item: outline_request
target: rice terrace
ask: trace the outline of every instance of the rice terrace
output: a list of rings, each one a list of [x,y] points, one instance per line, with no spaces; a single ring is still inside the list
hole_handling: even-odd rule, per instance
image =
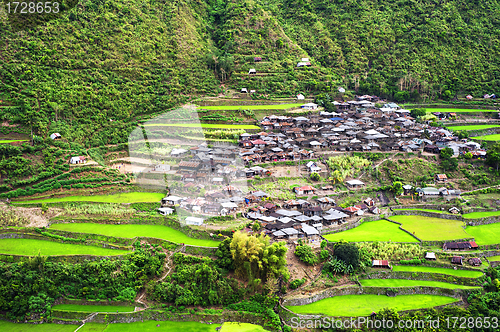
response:
[[[498,331],[500,291],[500,2],[428,1],[188,1],[177,2],[105,1],[40,2],[24,16],[23,3],[5,2],[5,14],[0,19],[0,87],[0,332],[222,332],[421,331],[445,332],[461,330],[484,332]],[[343,321],[362,317],[353,328],[310,326],[306,322]],[[377,326],[379,322],[412,323],[412,328]]]

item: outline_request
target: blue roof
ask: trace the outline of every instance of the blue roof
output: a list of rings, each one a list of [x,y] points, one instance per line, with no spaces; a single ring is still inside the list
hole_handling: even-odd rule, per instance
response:
[[[341,121],[345,119],[338,117],[333,117],[335,118],[330,118],[330,120],[335,121]]]

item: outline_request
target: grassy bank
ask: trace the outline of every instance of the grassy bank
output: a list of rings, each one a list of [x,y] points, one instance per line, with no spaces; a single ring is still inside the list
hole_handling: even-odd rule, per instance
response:
[[[337,233],[325,235],[324,237],[329,241],[333,241],[334,242],[343,240],[350,242],[379,241],[406,242],[419,242],[414,237],[399,229],[399,225],[385,220],[379,220],[375,221],[365,222],[357,227],[349,230]]]
[[[33,256],[39,254],[43,256],[54,256],[77,255],[84,255],[107,256],[122,255],[130,252],[129,251],[103,248],[78,244],[60,243],[56,242],[32,239],[0,239],[0,253],[15,255],[26,255]]]
[[[494,216],[500,216],[500,211],[487,211],[485,212],[475,212],[462,215],[464,218],[471,219],[484,218]]]
[[[108,224],[86,223],[64,223],[62,224],[55,224],[51,225],[51,229],[55,229],[72,232],[98,234],[115,237],[131,238],[140,237],[148,237],[161,239],[176,243],[181,243],[198,246],[209,247],[217,247],[220,242],[211,240],[204,240],[191,238],[179,231],[166,226],[158,225],[149,225],[127,224],[120,225]]]
[[[473,137],[469,137],[472,139],[476,140],[493,141],[499,141],[500,139],[500,134],[496,134],[492,135],[481,136]]]
[[[441,112],[444,113],[467,113],[486,112],[498,112],[497,110],[491,109],[475,109],[455,108],[427,108],[427,113]]]
[[[15,142],[24,142],[28,140],[0,140],[0,144],[5,144]]]

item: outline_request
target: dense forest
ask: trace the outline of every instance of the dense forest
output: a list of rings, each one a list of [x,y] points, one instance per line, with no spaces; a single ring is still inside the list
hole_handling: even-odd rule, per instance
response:
[[[498,1],[434,0],[429,1],[407,0],[353,0],[341,1],[309,0],[247,1],[222,0],[159,2],[91,0],[79,2],[74,8],[70,2],[60,14],[49,21],[27,24],[23,31],[13,16],[0,15],[0,119],[22,124],[44,138],[52,131],[58,131],[67,137],[88,147],[124,141],[137,121],[156,113],[163,112],[199,95],[215,95],[229,88],[253,88],[262,96],[289,97],[298,92],[313,93],[335,91],[339,85],[360,93],[370,93],[398,101],[411,100],[450,99],[470,93],[477,97],[487,93],[495,93],[500,85],[500,5]],[[298,68],[296,63],[304,57],[310,58],[311,66]],[[248,76],[249,68],[256,68],[257,75]],[[254,63],[254,57],[262,57],[262,62]]]

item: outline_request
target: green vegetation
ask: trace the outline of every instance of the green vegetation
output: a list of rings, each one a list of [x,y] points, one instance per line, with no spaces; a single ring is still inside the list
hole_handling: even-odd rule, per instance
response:
[[[147,237],[163,239],[175,243],[184,243],[190,245],[209,247],[216,247],[221,243],[218,241],[197,239],[191,238],[179,231],[166,226],[158,225],[149,225],[127,224],[118,225],[110,224],[82,223],[64,223],[60,224],[55,224],[51,225],[51,229],[82,233],[99,234],[109,236],[129,238],[142,237]]]
[[[363,242],[361,243],[357,243],[366,265],[371,267],[371,259],[396,260],[404,260],[413,259],[416,257],[423,257],[425,251],[422,246],[418,244],[406,243],[382,242]]]
[[[89,245],[72,244],[32,239],[0,239],[0,253],[15,255],[24,255],[35,256],[39,254],[43,256],[53,256],[76,255],[85,255],[106,256],[123,255],[129,253],[129,251],[103,248]]]
[[[449,129],[454,131],[467,130],[465,131],[481,130],[493,128],[499,128],[500,126],[500,125],[497,125],[491,124],[489,125],[474,125],[456,126],[452,126],[446,127]]]
[[[130,193],[125,193],[110,195],[81,196],[69,196],[57,198],[53,198],[37,200],[21,201],[15,203],[48,203],[71,202],[89,202],[112,203],[128,203],[151,202],[157,202],[161,200],[165,195],[160,193],[140,192],[128,192]]]
[[[467,226],[465,231],[473,237],[478,245],[487,245],[496,244],[500,243],[500,223],[494,223],[490,224],[474,226]]]
[[[58,324],[48,323],[40,324],[18,323],[14,323],[6,321],[0,320],[0,331],[17,332],[73,332],[75,329],[75,325]]]
[[[490,256],[492,257],[487,257],[488,260],[492,262],[495,262],[500,261],[500,256]]]
[[[215,331],[216,324],[207,324],[199,322],[187,321],[159,321],[151,320],[151,321],[124,323],[103,324],[97,323],[88,323],[78,332],[135,332],[139,331],[146,332],[177,332],[181,331],[186,332],[211,332]],[[73,324],[73,332],[75,328]]]
[[[362,157],[356,156],[342,155],[328,158],[326,162],[330,169],[333,171],[330,179],[333,183],[342,182],[348,177],[355,177],[358,172],[372,164],[370,161]]]
[[[333,316],[365,316],[378,311],[384,308],[389,308],[397,310],[407,310],[423,308],[429,308],[459,301],[453,298],[444,296],[426,295],[400,295],[393,297],[374,295],[344,295],[324,299],[313,303],[301,306],[286,306],[292,311],[301,314],[323,314]]]
[[[491,109],[472,109],[454,108],[427,108],[427,112],[429,113],[440,112],[445,112],[450,113],[448,112],[459,113],[463,113],[482,112],[498,112],[497,110]]]
[[[417,211],[430,212],[444,214],[452,214],[445,210],[441,211],[443,210],[426,209],[414,209],[408,208],[410,209],[392,209],[395,211]]]
[[[19,319],[35,314],[44,319],[50,316],[50,310],[55,298],[64,297],[68,298],[92,300],[133,301],[137,293],[142,290],[146,281],[162,274],[166,254],[162,252],[159,247],[155,247],[145,244],[136,243],[134,252],[119,259],[84,260],[80,263],[56,262],[51,262],[42,256],[36,256],[20,262],[12,263],[0,262],[0,310],[6,313],[7,319]]]
[[[266,330],[261,326],[253,324],[248,323],[230,322],[226,322],[222,325],[222,330],[221,328],[220,332],[265,332],[268,330]]]
[[[250,110],[281,110],[293,108],[298,108],[305,103],[293,103],[289,104],[285,104],[265,105],[237,105],[215,106],[201,106],[197,109],[212,110],[237,110],[241,109]]]
[[[15,142],[24,142],[28,140],[0,140],[0,144],[3,144]]]
[[[476,140],[493,141],[500,141],[500,134],[494,134],[492,135],[480,136],[472,137],[470,138]]]
[[[399,225],[385,220],[378,220],[376,221],[364,222],[358,227],[345,231],[337,233],[325,235],[324,237],[329,241],[333,241],[334,242],[342,240],[353,242],[376,241],[408,242],[417,242],[419,241],[409,234],[399,229]]]
[[[408,216],[397,215],[389,217],[390,219],[401,223],[403,228],[414,234],[423,241],[434,241],[445,240],[462,239],[470,237],[462,228],[463,222],[458,220],[444,219],[410,215]]]
[[[313,265],[317,263],[318,261],[318,257],[314,252],[310,246],[302,244],[297,246],[294,253],[301,261],[309,265]]]
[[[495,216],[500,216],[500,211],[486,211],[484,212],[475,212],[462,215],[462,217],[468,219],[485,218]]]
[[[476,289],[481,287],[458,285],[444,282],[432,281],[418,280],[396,279],[364,279],[360,281],[361,285],[365,287],[386,287],[390,288],[395,287],[413,287],[417,286],[422,287],[424,286],[429,287],[435,287],[451,289]]]
[[[478,278],[484,274],[479,271],[462,270],[458,269],[456,270],[449,268],[428,267],[420,266],[401,266],[393,266],[393,271],[398,272],[417,272],[436,273],[469,278]]]
[[[133,306],[125,306],[103,305],[89,305],[67,304],[60,304],[52,307],[52,309],[65,311],[82,312],[133,312],[136,308]]]
[[[208,124],[204,123],[196,124],[198,123],[194,123],[190,124],[146,124],[143,126],[148,127],[164,126],[175,127],[197,128],[204,128],[225,129],[260,129],[260,127],[253,125],[240,125],[218,124]]]

